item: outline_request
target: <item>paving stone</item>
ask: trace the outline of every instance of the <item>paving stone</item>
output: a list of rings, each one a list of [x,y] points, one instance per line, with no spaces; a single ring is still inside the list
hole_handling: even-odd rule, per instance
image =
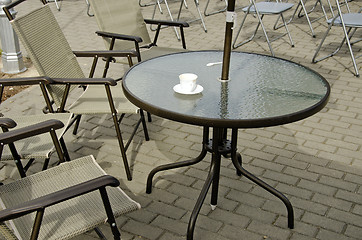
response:
[[[252,221],[250,225],[249,225],[247,229],[254,232],[260,232],[260,229],[263,229],[263,233],[266,238],[270,238],[283,239],[288,239],[290,235],[291,235],[289,230],[284,229],[277,227],[265,224],[260,222],[254,221]]]
[[[151,226],[154,226],[158,228],[165,229],[173,233],[180,235],[185,233],[187,229],[187,224],[184,223],[178,220],[171,219],[163,216],[158,216],[151,224]]]
[[[288,230],[285,205],[276,198],[244,177],[237,177],[231,161],[223,159],[222,164],[218,206],[215,211],[211,211],[208,194],[195,230],[195,239],[225,240],[230,239],[286,239],[290,240],[323,239],[361,239],[362,195],[362,157],[361,153],[362,109],[362,82],[352,75],[352,63],[345,47],[334,57],[315,64],[310,62],[327,26],[323,18],[312,24],[318,36],[312,39],[305,18],[297,18],[289,25],[295,44],[294,49],[284,43],[285,39],[272,43],[276,56],[300,63],[322,74],[331,85],[331,96],[328,104],[322,111],[306,119],[281,126],[255,129],[239,129],[238,150],[242,154],[244,167],[289,197],[295,209],[295,230]],[[152,194],[145,194],[145,183],[150,170],[159,165],[178,161],[197,156],[201,150],[202,127],[183,124],[153,116],[153,121],[148,124],[151,140],[146,143],[140,130],[127,153],[132,169],[133,181],[126,181],[111,116],[107,115],[84,116],[77,136],[68,135],[65,139],[72,158],[93,154],[106,172],[120,179],[122,189],[142,205],[142,209],[118,218],[117,223],[122,232],[122,239],[152,239],[156,240],[185,239],[188,219],[210,167],[210,154],[200,163],[191,167],[159,173],[155,176]],[[85,1],[63,1],[61,11],[56,11],[54,3],[49,4],[73,50],[105,49],[103,40],[93,33],[98,30],[95,18],[87,17]],[[223,49],[225,13],[205,17],[208,33],[203,32],[199,21],[191,23],[185,31],[189,50]],[[39,87],[33,86],[0,104],[0,112],[9,116],[13,114],[27,115],[37,113],[41,114],[44,103]],[[235,50],[270,54],[263,35],[259,30],[256,40]],[[158,45],[178,47],[181,43],[176,40],[173,28],[163,29],[159,39]],[[7,163],[0,168],[0,177],[7,183],[19,178],[13,163]],[[139,116],[135,114],[126,116],[121,126],[124,139],[128,138]],[[42,4],[38,1],[26,1],[15,8],[21,15]],[[109,77],[120,77],[128,67],[112,64]],[[183,9],[182,19],[188,19],[197,15],[192,1],[188,1],[189,9]],[[89,59],[80,59],[81,66],[87,75],[91,64]],[[98,239],[93,230],[74,239]],[[224,1],[210,1],[210,9],[218,9],[224,6]],[[152,17],[153,6],[141,8],[146,17]],[[265,18],[267,29],[271,31],[276,18]],[[362,7],[361,1],[351,1],[352,10],[357,11]],[[168,1],[176,15],[179,5],[179,1]],[[334,35],[328,43],[335,47],[340,36]],[[105,224],[100,227],[107,236],[111,238],[109,227]],[[207,0],[200,0],[200,9],[204,9]],[[29,173],[36,171],[40,167],[36,162]],[[157,12],[157,16],[166,19],[167,14]],[[243,1],[237,0],[237,6],[246,5]],[[52,165],[56,163],[56,159],[52,159]],[[243,14],[237,9],[239,17]],[[163,1],[161,7],[166,10]],[[150,31],[152,37],[156,32]],[[293,13],[289,11],[287,18]],[[309,8],[314,3],[308,3]],[[21,45],[23,53],[27,54]]]
[[[358,239],[360,239],[362,235],[362,229],[359,227],[354,226],[350,225],[348,225],[346,229],[345,235],[351,237]]]
[[[147,225],[134,221],[130,220],[126,225],[124,225],[122,229],[125,231],[126,231],[133,233],[135,236],[139,236],[144,237],[148,239],[156,239],[162,234],[163,230],[160,228],[154,225],[147,224]]]
[[[349,240],[353,240],[353,238],[348,237],[341,234],[340,234],[323,229],[321,229],[317,236],[317,238],[322,239],[334,239]]]
[[[241,239],[260,240],[265,239],[263,235],[256,233],[251,232],[245,229],[237,228],[229,225],[225,225],[225,226],[221,231],[221,235],[225,236],[228,239],[234,239],[236,240]]]
[[[336,233],[341,233],[344,228],[345,224],[343,222],[327,218],[326,216],[323,216],[312,213],[307,212],[302,218],[302,221],[307,223],[315,225],[315,226],[330,230]]]
[[[313,173],[303,170],[301,170],[296,168],[286,167],[284,171],[284,173],[290,175],[304,179],[312,181],[316,181],[318,178],[318,174]]]

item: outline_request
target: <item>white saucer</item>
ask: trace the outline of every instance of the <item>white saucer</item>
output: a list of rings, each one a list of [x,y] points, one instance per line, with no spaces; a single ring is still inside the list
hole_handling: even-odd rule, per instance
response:
[[[195,90],[191,92],[185,91],[182,89],[180,84],[178,84],[173,87],[173,89],[174,91],[180,94],[190,95],[197,94],[201,93],[203,91],[203,87],[201,85],[197,85]]]

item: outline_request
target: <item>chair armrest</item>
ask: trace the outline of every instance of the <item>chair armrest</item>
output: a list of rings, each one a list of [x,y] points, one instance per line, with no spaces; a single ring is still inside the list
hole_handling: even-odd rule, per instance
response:
[[[48,77],[43,76],[39,76],[40,77],[17,78],[1,79],[0,80],[0,86],[10,86],[29,85],[36,85],[40,83],[47,84],[52,82],[52,79]]]
[[[139,43],[143,41],[141,37],[129,35],[120,34],[107,32],[100,31],[96,31],[96,34],[102,37],[114,38],[116,39],[132,41]]]
[[[76,56],[77,57],[128,57],[128,56],[132,57],[136,57],[138,56],[136,51],[120,51],[112,50],[108,50],[106,51],[73,51],[73,52]]]
[[[189,24],[187,22],[183,21],[179,21],[163,20],[148,19],[144,19],[145,23],[150,24],[158,24],[167,26],[184,27],[189,27]]]
[[[65,189],[52,193],[24,203],[17,206],[0,211],[0,221],[5,221],[20,217],[35,211],[41,210],[45,208],[70,199],[99,189],[108,186],[116,187],[119,186],[119,181],[115,178],[109,175],[105,175],[100,177],[87,181]]]
[[[54,78],[53,80],[53,84],[68,84],[87,85],[95,85],[104,84],[108,85],[113,86],[117,85],[117,81],[111,78],[73,78],[75,79],[67,78]]]
[[[64,125],[61,121],[53,119],[45,121],[25,127],[6,132],[0,134],[0,143],[5,144],[13,143],[13,142],[26,138],[38,135],[45,133],[50,132],[50,130],[56,130],[61,128],[65,126]]]
[[[9,118],[1,118],[0,121],[0,127],[3,128],[9,129],[12,128],[16,127],[17,125],[15,121]]]

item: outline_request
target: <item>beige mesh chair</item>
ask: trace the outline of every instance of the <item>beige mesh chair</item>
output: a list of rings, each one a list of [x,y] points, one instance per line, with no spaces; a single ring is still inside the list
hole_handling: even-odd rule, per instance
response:
[[[156,20],[144,19],[142,15],[140,7],[137,1],[123,0],[89,0],[92,9],[96,18],[100,30],[96,33],[104,39],[107,49],[113,50],[127,50],[132,49],[137,51],[138,55],[138,61],[149,59],[154,57],[171,53],[185,51],[186,45],[183,28],[190,26],[185,22],[178,21]],[[182,45],[183,48],[177,48],[161,47],[157,45],[158,37],[162,26],[180,27]],[[158,25],[153,41],[152,42],[147,30],[146,23]]]
[[[3,152],[1,160],[4,161],[15,161],[16,166],[21,177],[25,177],[27,171],[34,161],[35,160],[43,162],[43,166],[42,170],[46,169],[48,166],[50,158],[55,151],[63,150],[66,160],[70,160],[63,137],[68,127],[71,123],[72,113],[62,113],[60,114],[46,114],[21,116],[17,114],[6,114],[6,117],[0,117],[0,129],[4,132],[27,126],[49,119],[56,119],[62,122],[65,126],[55,131],[61,144],[60,149],[54,147],[55,136],[54,131],[56,130],[52,130],[50,135],[48,134],[42,134],[31,138],[27,138],[16,143],[16,145],[12,144],[5,146]],[[0,100],[5,86],[6,87],[17,85],[36,85],[41,86],[41,88],[45,90],[45,86],[49,81],[49,79],[32,77],[33,78],[25,78],[21,79],[17,78],[5,79],[4,78],[0,79]]]
[[[337,12],[334,16],[327,21],[328,25],[328,28],[317,49],[313,57],[312,62],[315,63],[336,55],[343,46],[345,42],[346,44],[352,61],[356,76],[359,76],[358,65],[357,67],[356,59],[362,55],[356,56],[355,55],[352,48],[353,44],[359,42],[361,38],[354,42],[350,40],[358,29],[362,28],[362,14],[361,12],[362,8],[357,12],[351,12],[348,6],[348,1],[346,0],[342,1],[346,10],[342,12],[342,7],[339,0],[335,0]],[[334,31],[338,29],[342,29],[343,33],[343,38],[341,42],[333,52],[323,57],[317,58],[322,47],[328,35],[332,35]],[[360,49],[358,46],[355,46],[355,51],[359,53]]]
[[[284,13],[292,8],[294,4],[290,3],[282,2],[279,0],[267,2],[266,1],[256,2],[256,0],[250,0],[250,5],[246,7],[242,8],[242,10],[245,14],[238,31],[234,39],[233,44],[234,49],[239,47],[253,40],[260,26],[262,29],[272,56],[275,56],[274,52],[271,45],[271,42],[275,41],[286,35],[288,35],[290,42],[291,46],[294,47],[293,41],[285,20],[283,14]],[[269,39],[268,35],[263,23],[263,18],[268,15],[280,16],[286,31],[286,33],[273,39]],[[258,21],[257,25],[253,34],[250,38],[243,41],[239,42],[238,41],[241,31],[244,26],[246,18],[250,15],[256,17]]]
[[[67,128],[65,127],[56,130],[57,135],[53,135],[55,130],[52,130],[50,135],[46,134],[39,135],[19,141],[15,145],[11,144],[4,147],[1,161],[15,161],[16,166],[21,177],[25,177],[28,169],[35,160],[43,161],[43,170],[47,169],[51,155],[60,149],[54,147],[55,136],[59,136],[58,140],[61,142],[60,148],[65,154],[67,160],[70,160],[62,135],[63,136]],[[65,113],[57,114],[56,115],[52,114],[43,115],[15,116],[10,119],[3,117],[0,118],[0,126],[5,133],[10,129],[15,130],[15,129],[24,127],[49,119],[55,118],[63,123],[64,127],[69,125],[72,114]],[[22,162],[26,162],[25,166]]]
[[[0,186],[0,239],[68,239],[93,229],[108,221],[115,239],[120,239],[120,234],[115,221],[115,217],[139,209],[140,205],[125,194],[119,187],[119,181],[105,173],[92,156],[88,156],[67,162],[63,162],[57,166],[26,177],[4,185]],[[58,128],[64,126],[59,120],[49,120],[37,124],[0,134],[0,158],[4,146],[25,138],[48,132],[51,126]],[[97,234],[103,237],[102,233],[97,229]]]
[[[4,9],[15,31],[22,42],[39,74],[52,79],[52,82],[46,85],[48,91],[57,107],[57,112],[70,112],[75,114],[77,120],[75,124],[75,129],[74,133],[76,133],[80,120],[82,114],[111,114],[113,120],[120,149],[128,180],[132,179],[130,170],[126,155],[126,151],[132,140],[132,139],[141,123],[144,131],[145,139],[149,140],[146,124],[142,110],[130,103],[124,95],[121,85],[114,80],[106,77],[111,57],[127,57],[131,65],[131,56],[137,56],[135,52],[106,51],[72,52],[68,43],[48,5],[45,5],[23,16],[14,19],[8,10],[25,0],[20,0],[8,5]],[[140,118],[136,125],[134,130],[126,144],[124,144],[119,125],[126,113],[133,114],[140,114]],[[75,56],[84,57],[94,57],[92,68],[88,79],[85,77]],[[83,94],[72,104],[66,108],[66,105],[70,91],[80,85],[87,86]],[[103,77],[98,79],[92,78],[94,74],[95,68],[99,57],[106,57],[107,61],[104,68]],[[51,113],[55,110],[50,109]]]

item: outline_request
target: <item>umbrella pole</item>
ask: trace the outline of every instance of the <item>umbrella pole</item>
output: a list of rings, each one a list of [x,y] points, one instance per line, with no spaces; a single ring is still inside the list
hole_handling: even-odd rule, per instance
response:
[[[224,51],[223,58],[222,71],[221,80],[224,81],[228,81],[229,79],[229,72],[230,60],[231,50],[232,34],[234,22],[234,18],[235,12],[234,13],[235,7],[235,0],[229,0],[226,15],[226,28],[225,32]]]

